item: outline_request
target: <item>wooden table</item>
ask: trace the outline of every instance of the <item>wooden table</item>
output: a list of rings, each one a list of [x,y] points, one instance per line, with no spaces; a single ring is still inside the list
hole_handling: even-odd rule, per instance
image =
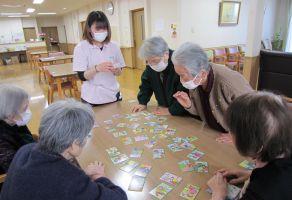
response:
[[[32,51],[34,52],[29,52],[29,60],[32,62],[30,63],[32,68],[37,67],[37,64],[38,60],[33,57],[40,58],[43,56],[48,57],[48,51]]]
[[[102,161],[106,167],[105,173],[114,183],[122,187],[127,192],[129,200],[144,200],[153,199],[149,193],[152,189],[162,182],[159,178],[167,171],[183,178],[182,182],[171,191],[165,199],[170,200],[176,200],[180,199],[179,194],[187,184],[192,184],[200,187],[201,189],[196,199],[201,200],[208,200],[211,196],[205,191],[207,187],[206,183],[216,170],[227,167],[235,167],[239,168],[238,164],[245,159],[237,153],[233,146],[224,144],[218,144],[215,140],[219,133],[210,129],[201,122],[190,117],[181,117],[167,116],[168,120],[164,124],[168,124],[170,128],[174,128],[178,129],[174,137],[180,137],[195,136],[199,139],[193,142],[196,146],[198,150],[202,151],[206,154],[198,161],[207,161],[209,165],[209,173],[183,172],[178,168],[177,162],[184,160],[191,160],[186,157],[192,150],[185,150],[173,153],[165,145],[173,143],[170,139],[160,139],[152,149],[149,149],[144,146],[145,141],[138,142],[128,145],[124,145],[120,138],[114,138],[113,134],[106,131],[104,121],[112,118],[115,128],[117,123],[123,122],[128,124],[137,123],[149,130],[148,126],[144,125],[145,119],[137,122],[131,122],[127,119],[113,119],[112,115],[119,113],[120,114],[130,113],[130,109],[132,105],[125,101],[93,108],[96,114],[96,120],[99,126],[93,129],[93,134],[89,139],[81,155],[78,160],[84,169],[88,164],[97,160]],[[142,192],[138,192],[128,191],[128,187],[131,180],[131,177],[134,173],[129,174],[120,170],[120,165],[115,166],[106,152],[106,149],[116,146],[120,152],[129,156],[133,147],[145,148],[141,158],[136,159],[129,158],[136,161],[140,164],[147,164],[153,167],[147,178]],[[152,150],[156,148],[163,148],[165,151],[165,158],[159,159],[153,159]],[[132,139],[139,134],[134,134],[131,129],[125,128],[116,128],[118,130],[126,130]],[[146,132],[149,137],[152,133]],[[151,110],[153,111],[153,106]]]
[[[62,78],[75,78],[77,73],[73,71],[73,64],[71,63],[64,63],[66,64],[51,65],[46,67],[46,68],[52,77],[56,80],[58,91],[58,95],[60,98],[64,98],[64,96],[62,90]],[[76,92],[77,90],[76,85],[74,89]]]
[[[73,55],[66,55],[62,56],[56,56],[52,57],[42,58],[39,59],[41,66],[49,65],[53,64],[57,61],[63,61],[70,60],[70,62],[73,62]]]

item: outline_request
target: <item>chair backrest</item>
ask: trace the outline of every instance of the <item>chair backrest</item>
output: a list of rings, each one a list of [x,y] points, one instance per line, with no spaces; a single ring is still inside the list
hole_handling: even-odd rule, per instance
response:
[[[66,54],[63,52],[49,52],[48,55],[50,57],[60,56],[64,56]]]
[[[204,51],[206,54],[208,58],[209,63],[210,62],[214,62],[214,53],[212,49],[205,49]]]
[[[51,86],[55,84],[53,77],[51,75],[47,69],[45,65],[44,68],[45,75],[49,85]]]
[[[217,56],[226,56],[226,51],[224,47],[220,48],[215,48],[214,51],[214,55]]]
[[[6,174],[1,174],[0,177],[0,184],[3,183],[4,183],[6,176]]]
[[[226,48],[227,54],[238,54],[239,52],[238,46],[230,46],[232,47],[228,47]]]

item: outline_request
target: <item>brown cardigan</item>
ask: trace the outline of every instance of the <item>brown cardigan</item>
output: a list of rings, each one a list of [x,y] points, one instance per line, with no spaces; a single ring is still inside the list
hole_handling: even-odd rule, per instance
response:
[[[253,90],[245,78],[239,73],[230,69],[225,66],[212,63],[209,63],[212,69],[214,74],[214,80],[212,88],[209,99],[210,106],[214,117],[217,121],[224,129],[228,131],[228,128],[224,120],[224,115],[228,107],[233,100],[237,97],[246,93],[252,92]],[[198,90],[194,89],[189,91],[190,99],[191,97],[192,105],[190,109],[185,109],[192,114],[199,116],[205,123],[205,117]]]

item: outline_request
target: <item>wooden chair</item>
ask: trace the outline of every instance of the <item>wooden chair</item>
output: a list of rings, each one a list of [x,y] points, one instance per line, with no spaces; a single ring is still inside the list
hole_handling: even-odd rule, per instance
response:
[[[208,58],[209,63],[210,62],[214,62],[214,51],[211,49],[206,49],[204,50]]]
[[[42,80],[42,76],[44,78],[45,82],[47,81],[44,68],[45,68],[39,60],[40,56],[39,58],[39,55],[37,59],[35,58],[37,61],[35,63],[36,68],[37,66],[38,74],[38,78],[40,84]]]
[[[229,61],[227,58],[227,54],[226,49],[222,47],[223,48],[218,48],[214,49],[214,63],[221,64],[222,64],[234,70],[235,69],[237,68],[238,62],[234,61]]]
[[[45,74],[48,84],[48,104],[52,103],[54,100],[54,94],[57,90],[58,91],[57,85],[55,80],[51,75],[46,68],[44,70]],[[75,91],[76,87],[75,79],[63,79],[63,81],[61,85],[64,93],[66,96],[65,91],[65,90],[69,90],[70,94],[70,96],[72,96],[76,97]],[[72,91],[73,89],[73,94],[75,95],[72,95]]]
[[[227,56],[227,62],[237,62],[237,65],[235,66],[235,70],[239,72],[240,72],[243,67],[244,62],[244,58],[241,56],[238,46],[230,46],[232,47],[228,47],[226,48]]]
[[[0,177],[0,184],[3,183],[4,183],[6,176],[6,174],[1,174]]]

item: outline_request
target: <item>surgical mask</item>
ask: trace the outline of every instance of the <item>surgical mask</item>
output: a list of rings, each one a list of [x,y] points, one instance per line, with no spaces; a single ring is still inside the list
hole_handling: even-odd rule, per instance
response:
[[[156,65],[149,65],[153,70],[157,72],[161,72],[165,70],[168,65],[168,63],[166,63],[162,60]]]
[[[20,113],[21,119],[19,120],[14,121],[16,122],[17,126],[23,126],[27,125],[30,120],[31,120],[32,114],[30,110],[28,108],[26,111],[21,114]]]
[[[195,78],[191,80],[186,82],[182,82],[183,87],[184,87],[189,90],[193,90],[197,88],[200,84],[202,79],[201,78],[198,84],[194,83],[194,79],[195,80],[197,76]]]
[[[103,42],[106,38],[108,36],[108,32],[106,31],[104,32],[94,33],[93,37],[94,39],[95,40],[99,42]]]

